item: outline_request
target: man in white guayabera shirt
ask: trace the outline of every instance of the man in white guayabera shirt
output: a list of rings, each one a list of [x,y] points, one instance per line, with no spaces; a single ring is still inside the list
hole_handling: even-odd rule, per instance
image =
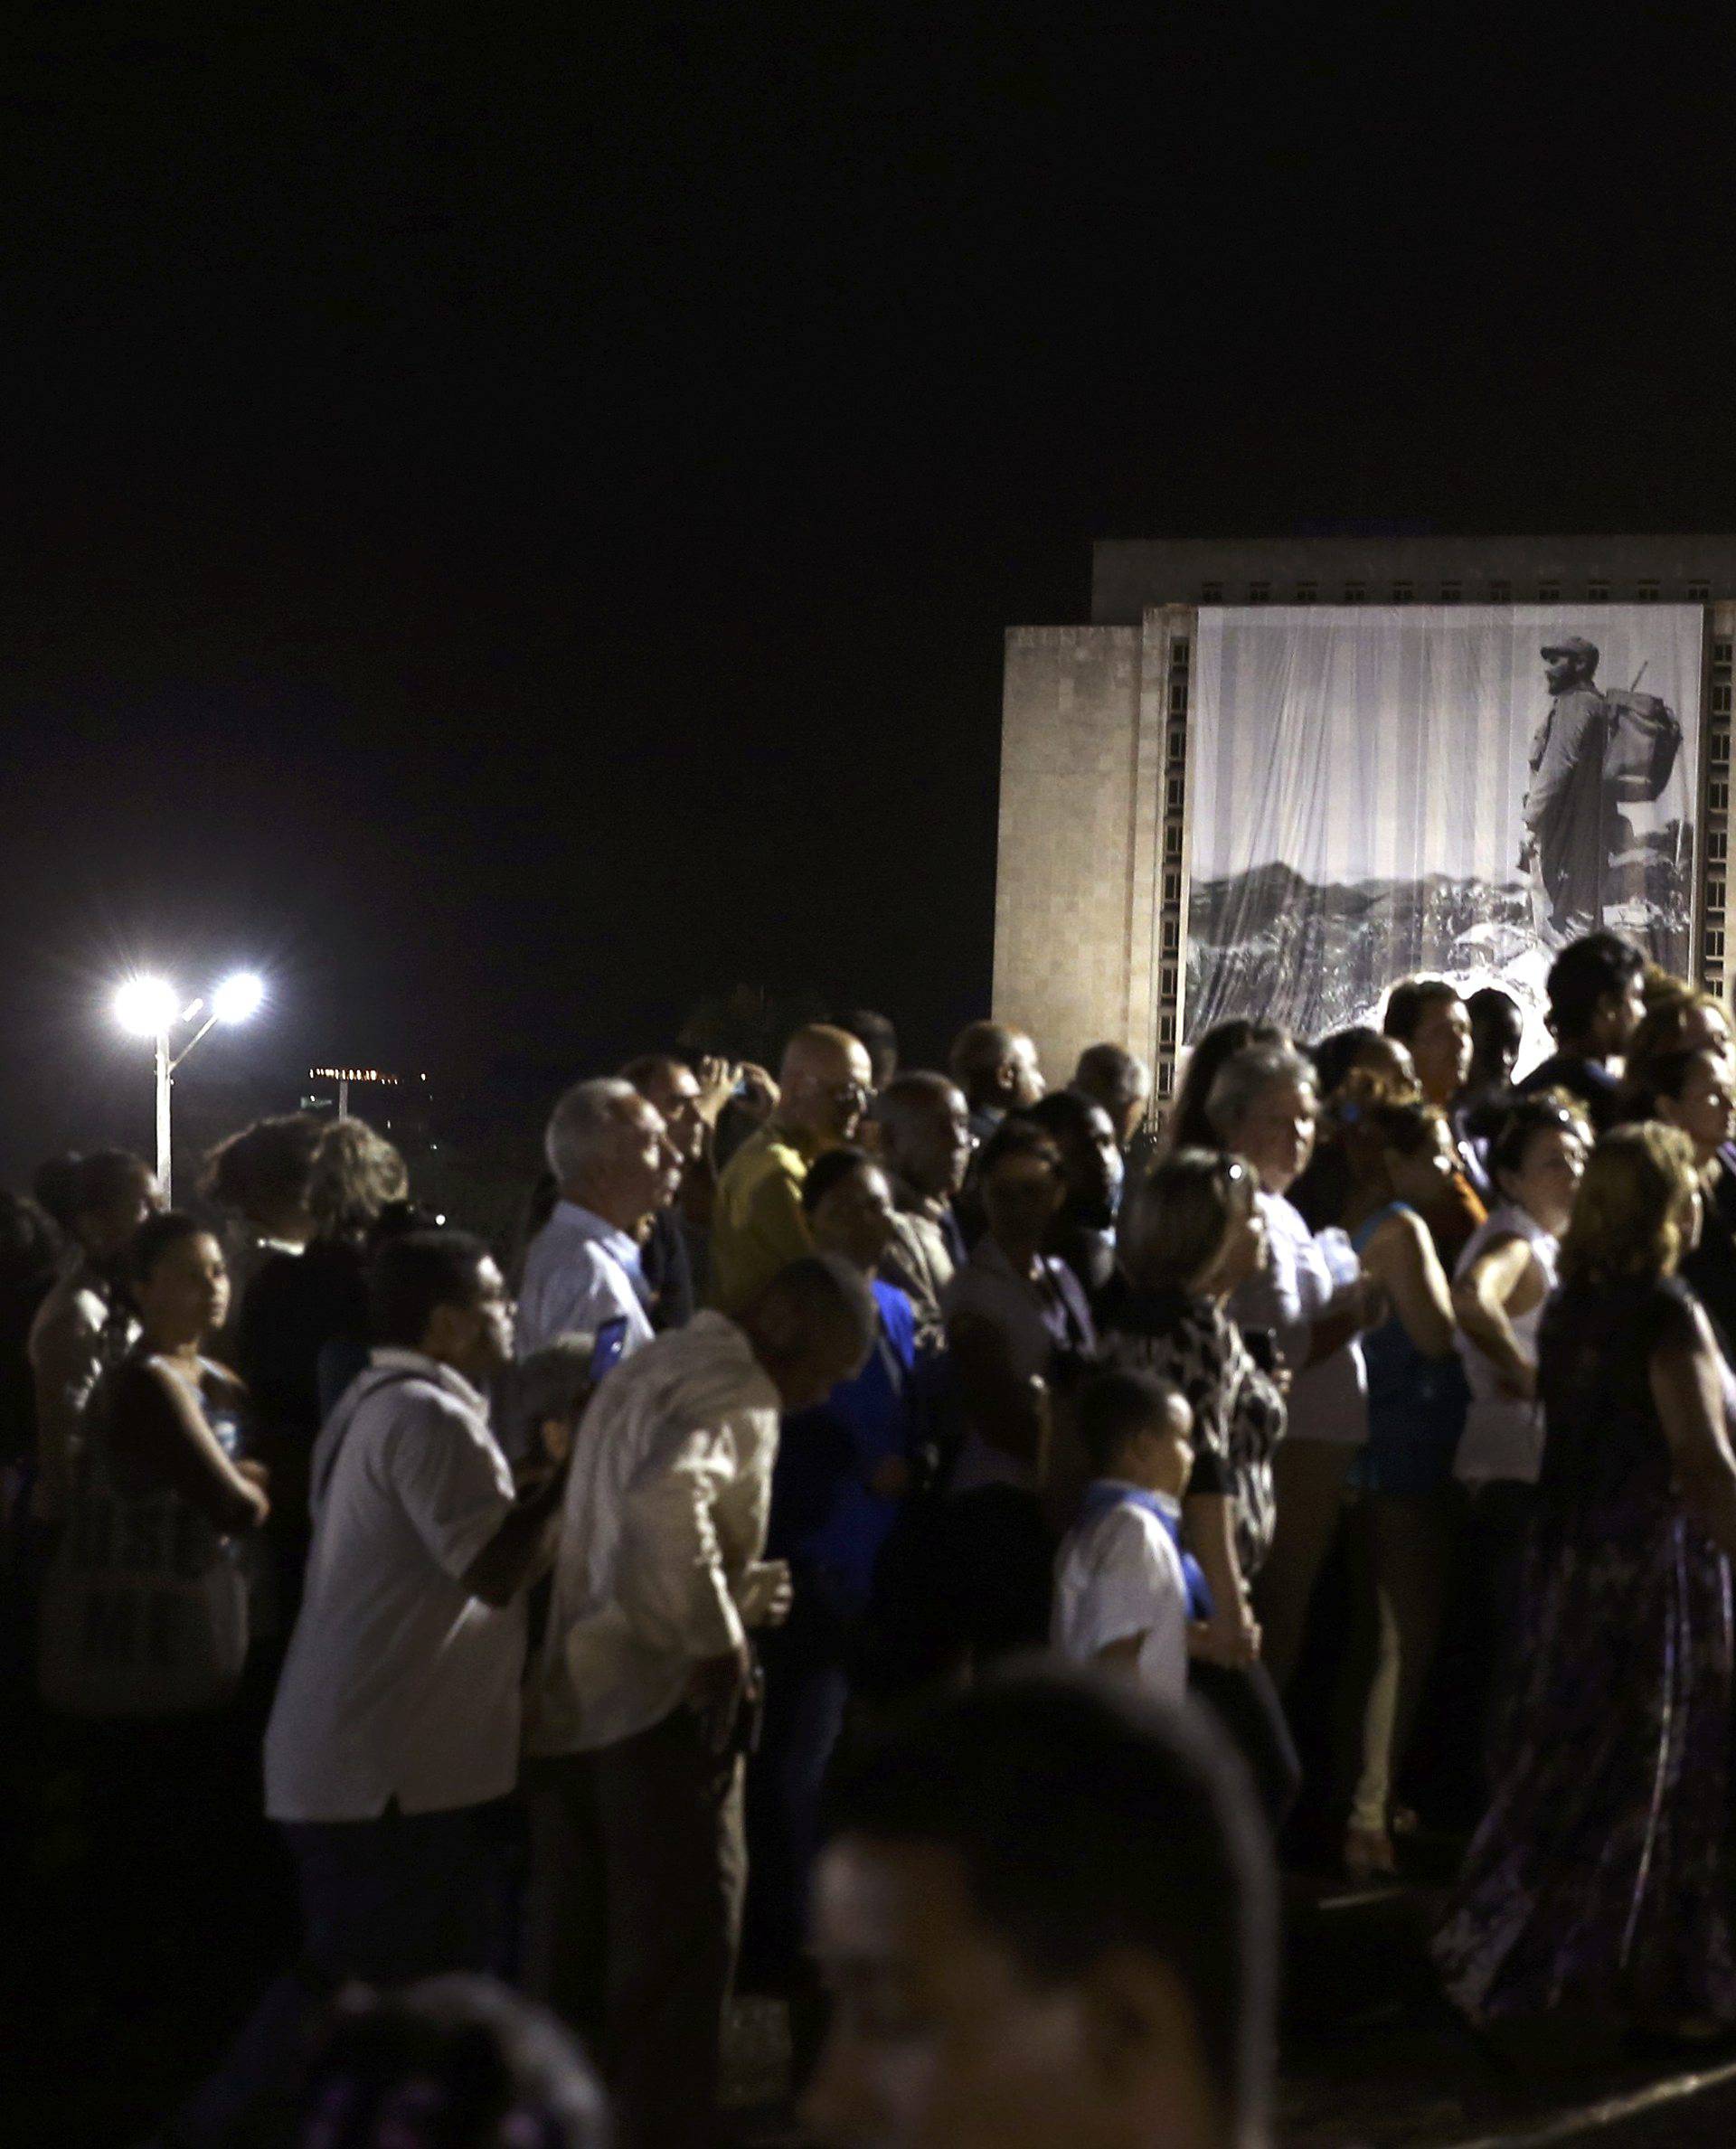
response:
[[[754,1700],[750,1628],[779,1620],[789,1608],[788,1570],[762,1560],[780,1414],[808,1408],[863,1363],[875,1334],[876,1307],[864,1280],[839,1260],[814,1255],[782,1268],[735,1318],[706,1310],[682,1329],[656,1337],[604,1381],[577,1432],[561,1529],[552,1608],[540,1669],[531,1683],[527,1780],[533,1804],[531,1984],[583,2029],[603,2028],[602,2050],[625,2148],[708,2141],[714,2115],[721,2019],[734,1961],[745,1873],[741,1811],[743,1731]]]
[[[278,2093],[293,2068],[312,2012],[344,1981],[395,1985],[434,1974],[503,1969],[505,1804],[518,1780],[526,1588],[549,1560],[565,1470],[520,1494],[489,1423],[485,1389],[512,1356],[512,1311],[498,1268],[480,1241],[455,1230],[415,1231],[385,1244],[370,1277],[372,1361],[342,1397],[318,1437],[311,1465],[313,1533],[304,1598],[266,1737],[266,1813],[281,1826],[296,1863],[304,1932],[302,1960],[266,1997],[222,2072],[177,2117],[175,2139],[230,2142],[262,2096]]]

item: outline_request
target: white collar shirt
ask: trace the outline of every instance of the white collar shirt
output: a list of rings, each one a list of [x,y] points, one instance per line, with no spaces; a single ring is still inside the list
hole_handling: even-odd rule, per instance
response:
[[[651,1340],[654,1332],[646,1310],[647,1296],[639,1246],[631,1236],[580,1205],[561,1199],[530,1247],[518,1297],[516,1354],[522,1359],[566,1334],[594,1329],[617,1315],[627,1320],[625,1352],[630,1352]]]
[[[469,1593],[462,1579],[514,1504],[513,1475],[489,1427],[485,1399],[456,1371],[412,1352],[381,1349],[340,1400],[315,1446],[312,1472],[314,1531],[302,1605],[268,1729],[265,1754],[267,1814],[281,1822],[335,1822],[376,1818],[393,1802],[405,1814],[450,1810],[505,1796],[516,1782],[525,1631],[524,1601],[493,1608]]]
[[[603,1382],[578,1428],[561,1521],[552,1612],[540,1666],[532,1682],[527,1748],[538,1755],[590,1750],[620,1742],[663,1721],[682,1701],[696,1665],[735,1649],[759,1614],[767,1578],[761,1562],[778,1433],[779,1397],[739,1325],[716,1311],[704,1311],[683,1329],[658,1336]]]
[[[1368,1437],[1365,1362],[1359,1340],[1351,1339],[1317,1362],[1308,1363],[1315,1322],[1325,1315],[1341,1283],[1356,1271],[1356,1260],[1342,1233],[1314,1235],[1288,1199],[1261,1190],[1255,1198],[1267,1230],[1267,1258],[1262,1268],[1236,1289],[1226,1310],[1243,1330],[1263,1327],[1273,1331],[1279,1357],[1293,1377],[1288,1407],[1288,1437],[1355,1446]]]
[[[1052,1642],[1059,1655],[1089,1664],[1111,1645],[1138,1637],[1137,1669],[1140,1683],[1170,1701],[1183,1701],[1187,1691],[1187,1585],[1177,1546],[1157,1516],[1136,1496],[1109,1505],[1073,1524],[1057,1556]],[[1181,1512],[1175,1501],[1148,1494],[1176,1521]],[[1141,1489],[1117,1480],[1099,1481],[1137,1496]]]

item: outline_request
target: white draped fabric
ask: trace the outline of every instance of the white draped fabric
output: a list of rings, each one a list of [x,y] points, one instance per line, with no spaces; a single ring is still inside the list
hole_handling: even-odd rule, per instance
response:
[[[1680,719],[1684,742],[1667,787],[1655,804],[1624,806],[1611,841],[1603,921],[1677,971],[1688,968],[1703,623],[1698,606],[1210,608],[1200,612],[1194,662],[1189,779],[1192,862],[1184,1023],[1189,1041],[1231,1013],[1280,1022],[1308,1039],[1370,1016],[1392,982],[1419,971],[1450,975],[1467,990],[1498,982],[1534,1009],[1551,953],[1534,929],[1531,878],[1518,867],[1533,740],[1552,708],[1540,649],[1573,636],[1598,647],[1597,687],[1658,695]]]

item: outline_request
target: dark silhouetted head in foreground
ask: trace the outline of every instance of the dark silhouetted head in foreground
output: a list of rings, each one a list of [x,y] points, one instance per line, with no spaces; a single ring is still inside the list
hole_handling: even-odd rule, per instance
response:
[[[814,1948],[835,2004],[826,2043],[806,2098],[806,2121],[821,2141],[856,2149],[1253,2149],[1264,2142],[1273,2039],[1275,1890],[1270,1851],[1245,1776],[1208,1723],[1099,1677],[1038,1665],[932,1705],[838,1787],[816,1879]]]
[[[605,2149],[609,2134],[602,2094],[575,2041],[550,2013],[486,1979],[453,1975],[381,1996],[359,1993],[343,2003],[326,2049],[313,2069],[298,2149]]]

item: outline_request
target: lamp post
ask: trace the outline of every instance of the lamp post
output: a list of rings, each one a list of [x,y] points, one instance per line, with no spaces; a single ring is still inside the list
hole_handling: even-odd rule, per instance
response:
[[[171,1095],[174,1073],[217,1022],[231,1024],[250,1019],[264,1000],[262,981],[250,973],[239,973],[224,980],[212,991],[205,1021],[176,1054],[172,1049],[175,1025],[192,1022],[207,1009],[206,999],[198,996],[184,1006],[175,987],[166,979],[142,975],[127,980],[115,994],[114,1014],[124,1030],[153,1040],[156,1117],[156,1174],[165,1203],[172,1200]]]

